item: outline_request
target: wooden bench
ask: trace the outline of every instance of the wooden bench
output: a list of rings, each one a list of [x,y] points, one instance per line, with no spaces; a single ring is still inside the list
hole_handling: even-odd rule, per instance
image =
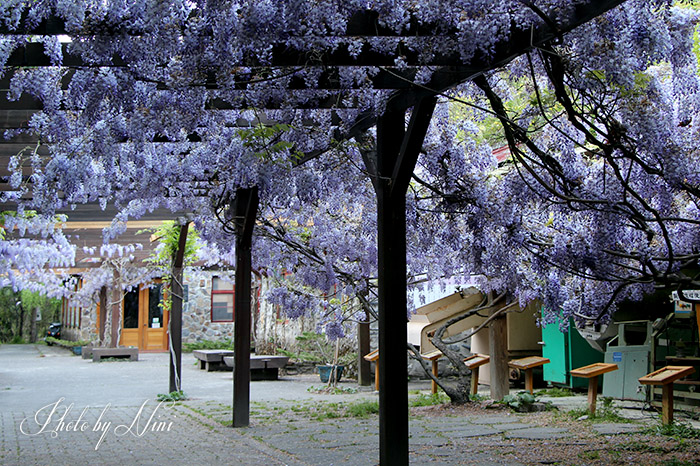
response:
[[[532,356],[513,360],[508,363],[509,367],[521,370],[525,370],[525,389],[532,394],[534,391],[533,370],[535,367],[539,367],[550,362],[551,361],[547,358],[536,356]]]
[[[285,367],[289,361],[289,357],[285,356],[265,355],[250,355],[250,364],[251,380],[257,381],[262,380],[278,380],[279,369]],[[224,356],[223,360],[226,365],[232,369],[235,365],[234,356]]]
[[[598,377],[605,373],[617,370],[618,368],[617,364],[609,363],[596,363],[578,368],[570,371],[570,375],[588,379],[588,409],[591,415],[595,415],[598,386]]]
[[[92,359],[92,356],[93,346],[90,345],[82,347],[82,351],[81,355],[82,359]]]
[[[223,357],[227,356],[233,356],[234,352],[233,350],[193,350],[193,356],[199,360],[199,368],[204,369],[208,372],[214,370],[218,370],[220,369],[227,370],[231,369],[224,363]]]
[[[438,350],[434,350],[434,351],[420,355],[425,360],[432,361],[432,373],[437,379],[438,373],[438,360],[443,356],[442,352]],[[431,393],[436,395],[438,387],[437,383],[433,380],[431,383]]]
[[[638,379],[640,383],[648,385],[662,385],[662,423],[667,426],[673,422],[673,402],[673,383],[682,378],[695,372],[694,366],[666,366]]]
[[[127,358],[132,361],[138,361],[138,348],[134,347],[119,347],[115,348],[92,348],[92,362],[100,362],[102,358]]]
[[[472,371],[471,384],[471,394],[474,395],[478,392],[479,367],[486,364],[490,362],[490,356],[481,354],[475,354],[464,359],[464,362],[467,368],[468,368]]]

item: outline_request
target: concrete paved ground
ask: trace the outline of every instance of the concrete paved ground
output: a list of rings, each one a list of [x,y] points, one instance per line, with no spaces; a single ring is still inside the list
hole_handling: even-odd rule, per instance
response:
[[[308,390],[310,386],[321,386],[316,375],[283,376],[279,381],[258,381],[251,384],[251,427],[237,430],[225,426],[231,419],[232,372],[205,372],[199,370],[191,354],[183,354],[183,388],[189,398],[186,402],[174,405],[156,403],[156,394],[168,392],[168,354],[141,353],[138,362],[114,361],[95,363],[72,355],[65,349],[40,345],[1,345],[0,353],[0,465],[82,464],[111,465],[135,464],[202,465],[230,464],[243,465],[372,465],[378,462],[377,415],[335,417],[334,412],[365,401],[377,401],[377,394],[370,388],[360,386],[356,394],[320,395]],[[494,455],[486,446],[491,442],[512,439],[553,439],[572,435],[566,429],[534,425],[524,417],[499,411],[489,415],[454,417],[412,417],[410,427],[411,464],[477,464],[521,465],[516,456]],[[585,395],[554,400],[565,408],[586,406]],[[429,387],[428,383],[421,382],[408,387],[415,390]],[[357,388],[353,383],[343,382],[340,387]],[[624,424],[618,429],[635,428]]]

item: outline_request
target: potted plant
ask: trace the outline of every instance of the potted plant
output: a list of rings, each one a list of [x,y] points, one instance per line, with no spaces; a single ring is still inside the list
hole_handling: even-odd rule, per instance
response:
[[[316,369],[320,376],[321,382],[333,384],[339,382],[345,368],[345,362],[352,360],[352,356],[339,357],[339,339],[334,342],[328,341],[325,335],[311,332],[304,332],[296,337],[297,345],[297,352],[293,352],[279,349],[278,352],[300,362],[310,362],[316,364]]]

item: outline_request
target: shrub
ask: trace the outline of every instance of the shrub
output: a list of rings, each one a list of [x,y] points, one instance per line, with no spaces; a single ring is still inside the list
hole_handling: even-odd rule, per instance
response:
[[[82,340],[74,341],[59,339],[52,337],[46,337],[45,341],[50,344],[55,344],[59,346],[67,348],[71,348],[79,346],[85,346],[90,344],[90,341]]]
[[[234,344],[231,339],[224,339],[219,341],[203,340],[195,342],[187,343],[183,343],[183,352],[191,352],[195,350],[216,349],[234,350]]]

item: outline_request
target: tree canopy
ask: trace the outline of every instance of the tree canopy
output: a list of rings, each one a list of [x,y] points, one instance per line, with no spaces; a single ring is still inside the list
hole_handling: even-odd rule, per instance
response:
[[[438,104],[410,184],[407,202],[408,273],[417,280],[451,277],[480,280],[483,290],[503,290],[524,303],[540,297],[549,309],[597,319],[609,318],[619,300],[634,298],[657,287],[697,287],[699,177],[697,143],[698,82],[692,41],[697,18],[694,10],[674,7],[670,1],[473,0],[461,2],[273,0],[250,2],[139,1],[57,2],[9,1],[0,6],[0,75],[7,83],[9,102],[34,101],[31,119],[6,131],[6,136],[35,143],[11,158],[4,202],[40,212],[43,219],[75,204],[88,202],[120,209],[106,239],[123,232],[124,222],[160,208],[193,213],[200,235],[223,251],[232,249],[229,205],[238,188],[259,187],[261,199],[253,256],[257,268],[295,271],[295,287],[275,288],[269,297],[296,316],[319,306],[326,310],[330,332],[341,333],[336,321],[347,317],[332,299],[335,293],[358,297],[368,306],[377,271],[375,203],[367,164],[375,148],[373,122],[388,108],[409,109],[420,92],[438,96]],[[3,259],[8,273],[36,239],[3,240]],[[35,247],[32,265],[55,265]],[[45,246],[60,249],[66,243],[57,231]],[[501,161],[493,154],[500,140],[511,155]]]

